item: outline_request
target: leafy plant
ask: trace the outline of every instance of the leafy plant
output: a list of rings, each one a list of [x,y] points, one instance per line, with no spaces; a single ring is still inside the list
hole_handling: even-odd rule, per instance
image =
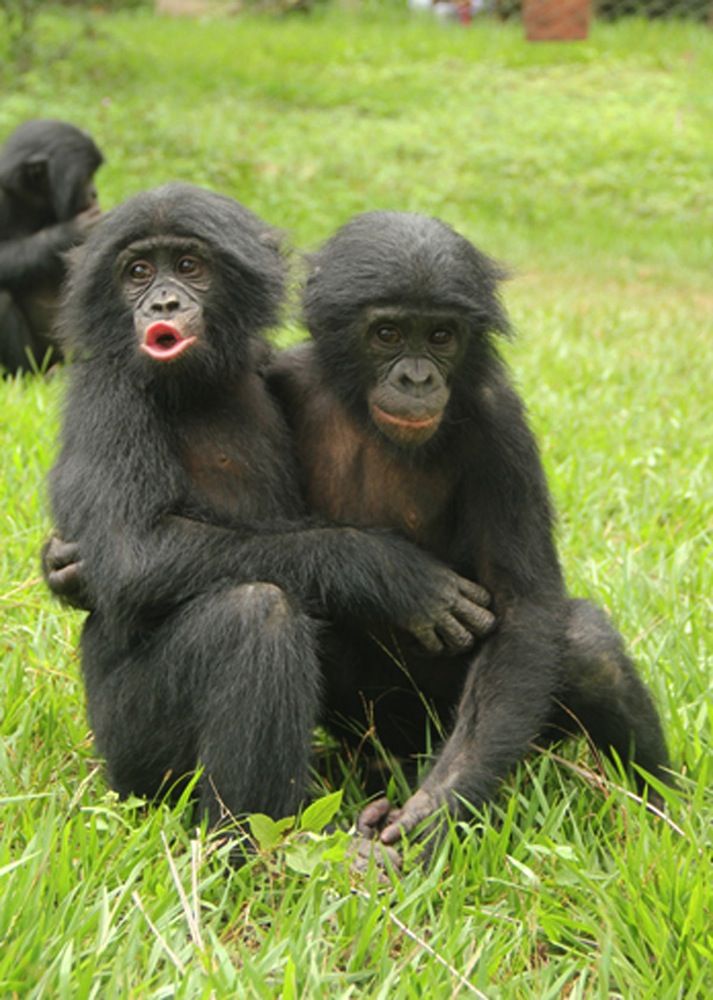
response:
[[[10,57],[19,72],[23,72],[30,67],[34,53],[35,45],[35,21],[40,8],[40,0],[0,0],[0,9],[1,21],[5,23],[6,29],[6,34]]]

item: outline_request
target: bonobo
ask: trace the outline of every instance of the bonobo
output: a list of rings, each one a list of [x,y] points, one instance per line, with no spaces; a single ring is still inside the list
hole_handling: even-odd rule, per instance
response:
[[[100,216],[93,177],[104,158],[90,136],[70,124],[52,120],[33,120],[25,123],[14,131],[0,150],[0,366],[9,374],[36,370],[44,364],[61,360],[61,351],[52,333],[61,284],[65,274],[64,253],[84,239]]]
[[[443,222],[411,213],[372,212],[351,220],[314,255],[304,293],[304,318],[314,341],[280,355],[270,382],[292,424],[309,509],[335,523],[395,529],[490,591],[499,627],[472,650],[452,658],[426,659],[393,630],[363,626],[350,614],[339,614],[323,640],[325,699],[332,725],[353,739],[349,719],[373,728],[382,744],[403,756],[425,753],[427,722],[434,709],[447,727],[446,739],[422,785],[399,810],[384,798],[365,807],[359,825],[362,832],[390,845],[442,805],[461,815],[464,802],[481,805],[534,741],[585,730],[597,746],[665,781],[668,757],[657,713],[616,632],[597,607],[567,596],[553,539],[552,509],[538,450],[494,340],[510,329],[498,292],[501,270],[488,258]]]
[[[261,811],[277,816],[295,811],[305,793],[312,729],[320,710],[321,680],[317,641],[319,617],[350,614],[365,623],[394,624],[431,649],[463,650],[493,625],[484,591],[392,532],[323,526],[305,519],[288,429],[258,370],[267,349],[261,334],[278,319],[285,283],[285,263],[276,232],[237,202],[187,185],[170,185],[131,199],[102,219],[73,262],[60,324],[73,358],[59,457],[50,475],[52,507],[60,534],[78,544],[93,609],[82,634],[82,663],[90,721],[116,791],[150,796],[177,783],[200,764],[199,806],[213,824],[225,814]]]

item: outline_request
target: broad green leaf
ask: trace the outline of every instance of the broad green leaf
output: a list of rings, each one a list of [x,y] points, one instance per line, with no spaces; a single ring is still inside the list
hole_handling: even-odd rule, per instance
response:
[[[299,829],[319,833],[328,825],[340,809],[342,800],[342,791],[340,790],[323,797],[310,804],[304,811],[300,819]]]
[[[267,850],[275,846],[281,839],[283,834],[293,823],[293,817],[287,817],[276,821],[264,814],[255,813],[248,817],[251,833],[260,850]]]

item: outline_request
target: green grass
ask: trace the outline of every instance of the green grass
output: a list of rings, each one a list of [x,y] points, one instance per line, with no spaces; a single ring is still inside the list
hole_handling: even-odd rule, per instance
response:
[[[517,26],[483,23],[468,31],[374,11],[366,19],[337,13],[311,18],[187,22],[157,19],[146,12],[117,16],[42,15],[38,67],[22,80],[13,79],[0,44],[0,137],[26,117],[53,115],[84,124],[108,154],[99,179],[106,207],[143,188],[176,177],[224,190],[291,232],[298,247],[312,246],[355,211],[375,207],[409,208],[443,216],[516,271],[505,293],[521,336],[505,350],[532,413],[560,514],[559,537],[571,589],[606,606],[617,620],[660,706],[682,788],[668,803],[673,826],[649,816],[620,789],[593,786],[576,766],[598,773],[584,746],[566,750],[563,760],[535,755],[512,776],[492,807],[425,872],[413,865],[386,887],[350,874],[341,834],[294,833],[233,875],[210,856],[211,842],[190,826],[187,810],[118,802],[108,793],[86,724],[76,648],[81,616],[50,601],[39,580],[37,551],[49,525],[42,479],[52,461],[63,379],[7,382],[0,386],[3,656],[0,693],[0,995],[27,997],[467,997],[705,998],[713,992],[710,843],[713,816],[710,744],[711,469],[713,337],[711,165],[713,161],[713,33],[698,24],[596,24],[590,41],[577,45],[526,45]],[[361,800],[348,779],[342,816],[352,816]]]

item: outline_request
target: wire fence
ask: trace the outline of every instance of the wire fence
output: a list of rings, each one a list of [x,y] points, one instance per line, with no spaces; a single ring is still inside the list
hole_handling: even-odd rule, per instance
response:
[[[569,20],[578,21],[596,18],[612,21],[628,17],[652,19],[688,19],[713,24],[713,0],[466,0],[462,3],[451,0],[407,0],[413,10],[431,11],[436,16],[470,22],[480,17],[496,17],[503,20],[522,18],[526,23],[531,19],[564,24]]]
[[[706,20],[711,21],[713,13],[713,3],[709,0],[599,0],[595,8],[596,16],[607,19],[612,20],[628,16],[638,16],[652,19],[669,18],[687,18],[702,21]]]

